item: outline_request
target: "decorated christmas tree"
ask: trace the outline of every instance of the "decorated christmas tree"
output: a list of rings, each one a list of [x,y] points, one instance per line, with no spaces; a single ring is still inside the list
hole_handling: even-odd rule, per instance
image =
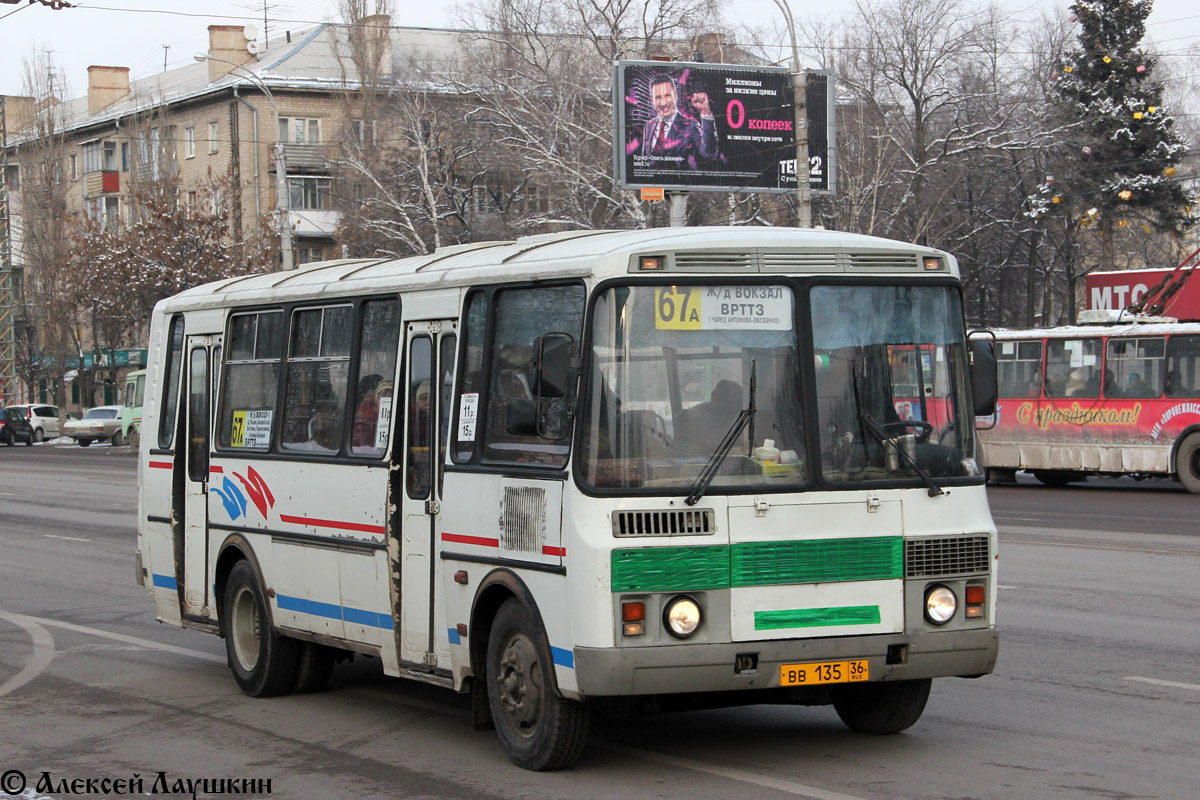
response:
[[[1174,117],[1163,107],[1163,87],[1153,76],[1157,60],[1141,47],[1146,20],[1152,9],[1152,0],[1078,0],[1069,7],[1080,28],[1078,48],[1066,54],[1054,91],[1061,100],[1060,112],[1073,126],[1069,137],[1067,171],[1058,185],[1048,186],[1034,201],[1035,210],[1048,211],[1056,204],[1085,226],[1097,225],[1102,236],[1102,268],[1113,268],[1113,226],[1125,226],[1132,216],[1144,230],[1180,234],[1194,223],[1193,198],[1182,184],[1176,169],[1189,148],[1176,129]]]

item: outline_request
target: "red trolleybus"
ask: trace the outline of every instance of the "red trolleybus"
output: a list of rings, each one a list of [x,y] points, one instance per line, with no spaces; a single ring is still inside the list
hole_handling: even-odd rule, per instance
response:
[[[1029,470],[1042,484],[1058,485],[1091,476],[1177,477],[1190,492],[1200,493],[1200,323],[1138,321],[1132,324],[1067,326],[1047,329],[996,331],[1000,400],[994,429],[980,433],[983,457],[993,480],[1013,480],[1016,470]]]

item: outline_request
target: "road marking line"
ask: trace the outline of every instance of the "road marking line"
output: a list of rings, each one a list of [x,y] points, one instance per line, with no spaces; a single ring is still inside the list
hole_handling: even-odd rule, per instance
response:
[[[145,648],[196,658],[214,663],[227,664],[226,657],[211,654],[98,629],[46,618],[19,615],[0,612],[0,615],[23,627],[21,620],[50,627],[54,627],[134,645]]]
[[[49,632],[35,621],[29,618],[0,611],[0,619],[4,619],[25,630],[31,637],[34,649],[33,656],[21,671],[0,686],[0,697],[15,691],[41,674],[50,664],[55,654],[55,644]]]
[[[1169,681],[1143,677],[1133,676],[1124,678],[1125,680],[1172,688],[1178,688],[1196,691],[1200,691],[1200,685],[1181,682]]]
[[[769,777],[742,770],[717,766],[693,760],[650,751],[603,743],[593,743],[594,746],[628,756],[657,762],[671,766],[710,774],[816,800],[864,800],[859,797],[826,790],[793,782]]]
[[[73,537],[56,535],[44,534],[44,538],[51,538],[71,541],[82,542],[90,542],[93,541],[89,539]]]

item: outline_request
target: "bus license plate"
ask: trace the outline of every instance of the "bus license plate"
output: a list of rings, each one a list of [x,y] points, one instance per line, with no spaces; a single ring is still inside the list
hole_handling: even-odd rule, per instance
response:
[[[780,686],[815,685],[867,681],[869,676],[868,661],[864,659],[845,661],[780,665]]]

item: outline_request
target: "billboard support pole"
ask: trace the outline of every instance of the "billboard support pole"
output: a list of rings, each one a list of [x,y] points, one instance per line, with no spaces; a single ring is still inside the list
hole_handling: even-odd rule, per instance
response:
[[[796,151],[797,207],[797,226],[803,228],[812,228],[808,143],[807,104],[807,74],[801,67],[794,20],[791,10],[786,0],[774,0],[786,19],[791,39],[793,60],[794,116]]]
[[[673,192],[668,194],[669,201],[670,223],[670,227],[682,227],[686,226],[686,219],[687,193],[683,192]]]

